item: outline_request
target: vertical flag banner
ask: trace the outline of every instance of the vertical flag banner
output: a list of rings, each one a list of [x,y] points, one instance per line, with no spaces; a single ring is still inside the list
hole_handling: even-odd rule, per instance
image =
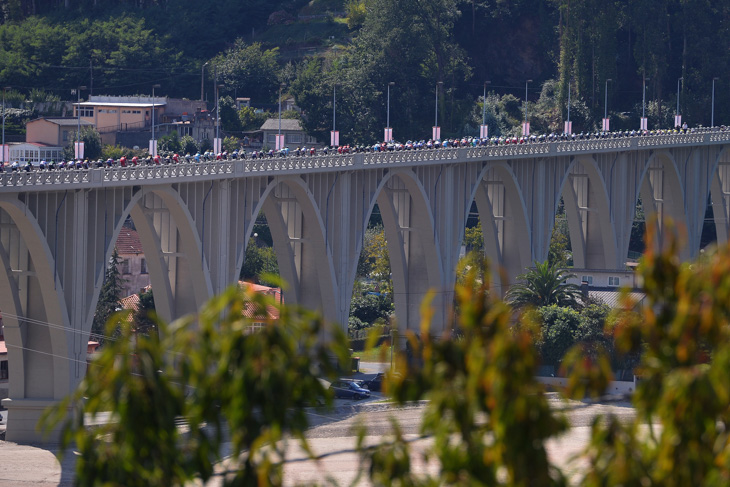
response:
[[[83,159],[84,157],[84,142],[76,142],[74,143],[75,149],[75,158],[78,159]]]
[[[440,127],[434,126],[432,132],[432,139],[435,140],[440,140]]]
[[[339,146],[339,131],[331,131],[331,144],[329,144],[333,147],[335,147]]]
[[[488,136],[488,125],[480,125],[480,138],[487,138]]]

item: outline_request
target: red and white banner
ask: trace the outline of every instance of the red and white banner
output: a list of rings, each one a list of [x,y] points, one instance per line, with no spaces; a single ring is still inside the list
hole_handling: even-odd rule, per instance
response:
[[[335,147],[339,146],[339,131],[331,131],[331,144],[329,144],[333,147]]]
[[[603,118],[602,121],[602,130],[605,132],[609,132],[610,130],[610,119],[608,118]]]
[[[8,162],[9,160],[9,145],[5,144],[6,145],[0,145],[0,158],[1,162]]]
[[[676,115],[674,118],[674,126],[677,127],[681,127],[682,125],[682,116],[680,115]]]
[[[219,154],[222,150],[222,139],[220,138],[214,138],[213,141],[213,151],[215,154]]]
[[[75,155],[75,159],[83,159],[84,157],[84,142],[74,142],[74,146],[75,152],[74,150]]]
[[[530,130],[530,123],[528,122],[524,122],[522,125],[522,135],[525,136],[529,136]]]
[[[564,133],[568,134],[572,134],[572,122],[568,121],[567,121],[565,122],[564,123]]]
[[[285,142],[285,134],[277,134],[275,135],[276,145],[276,150],[280,150],[284,148]]]
[[[648,130],[648,121],[647,117],[642,117],[640,123],[640,130]]]
[[[435,140],[440,140],[440,127],[438,127],[434,126],[433,128],[432,126],[432,139]]]
[[[387,142],[392,142],[393,138],[393,129],[391,128],[385,128],[384,131],[384,141]]]
[[[488,136],[488,125],[480,125],[480,138],[487,138]]]

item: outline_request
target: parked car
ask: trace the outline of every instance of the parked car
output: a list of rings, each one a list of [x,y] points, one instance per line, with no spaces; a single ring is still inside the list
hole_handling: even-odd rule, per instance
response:
[[[379,392],[382,391],[382,385],[385,379],[385,374],[381,372],[378,373],[372,378],[364,382],[366,387],[371,391]]]
[[[370,390],[360,387],[355,381],[339,380],[332,383],[331,387],[334,392],[336,398],[344,398],[357,400],[370,397]]]

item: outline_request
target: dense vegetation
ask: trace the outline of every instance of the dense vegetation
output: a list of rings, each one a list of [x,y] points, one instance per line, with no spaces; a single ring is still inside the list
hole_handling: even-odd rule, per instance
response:
[[[391,124],[398,139],[426,137],[434,120],[433,99],[440,81],[439,120],[445,135],[475,133],[482,117],[481,96],[486,79],[490,81],[487,112],[491,133],[510,132],[522,121],[526,80],[534,80],[528,84],[528,112],[535,131],[559,130],[566,115],[567,91],[571,85],[571,117],[576,131],[600,128],[606,86],[613,128],[638,127],[644,76],[647,80],[648,112],[651,126],[671,127],[676,101],[677,80],[682,76],[680,110],[690,125],[710,124],[712,78],[716,76],[715,121],[730,122],[730,52],[722,47],[730,33],[730,3],[693,0],[518,0],[507,2],[499,0],[316,0],[199,2],[195,0],[0,0],[0,82],[27,95],[33,90],[43,90],[70,101],[72,89],[84,84],[92,94],[148,94],[153,83],[160,83],[165,94],[199,99],[201,75],[206,78],[206,95],[212,93],[216,70],[226,96],[251,96],[257,104],[273,104],[281,81],[304,110],[305,128],[325,140],[331,127],[333,86],[338,86],[337,121],[345,144],[380,139],[386,116],[385,90],[392,81]]]

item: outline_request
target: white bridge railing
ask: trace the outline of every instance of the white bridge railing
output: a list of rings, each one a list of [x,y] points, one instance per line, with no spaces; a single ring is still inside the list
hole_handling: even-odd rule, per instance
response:
[[[5,172],[0,174],[0,192],[12,192],[33,187],[37,189],[69,185],[76,187],[91,187],[121,184],[158,184],[162,181],[174,179],[219,179],[252,175],[270,175],[344,169],[370,168],[379,166],[431,164],[544,157],[603,152],[654,149],[699,145],[724,144],[730,142],[730,131],[705,131],[696,133],[652,135],[648,136],[531,143],[402,151],[282,157],[141,166],[82,169],[44,170]]]

